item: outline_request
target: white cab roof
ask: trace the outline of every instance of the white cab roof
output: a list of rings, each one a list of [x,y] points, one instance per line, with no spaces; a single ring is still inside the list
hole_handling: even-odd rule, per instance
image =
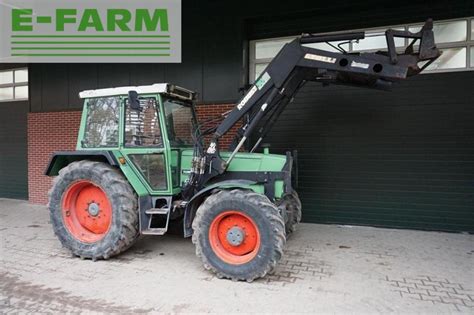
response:
[[[84,99],[85,98],[91,98],[109,96],[124,95],[128,95],[128,92],[132,90],[137,92],[139,94],[150,94],[167,93],[168,83],[161,83],[159,84],[148,85],[140,86],[128,86],[122,87],[110,88],[91,90],[86,90],[79,93],[79,97]]]

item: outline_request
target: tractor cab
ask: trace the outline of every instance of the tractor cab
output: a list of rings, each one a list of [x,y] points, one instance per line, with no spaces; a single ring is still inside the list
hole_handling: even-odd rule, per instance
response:
[[[139,191],[145,187],[150,194],[172,194],[180,187],[180,157],[183,151],[192,149],[194,143],[193,138],[193,132],[196,127],[196,118],[193,101],[196,93],[178,86],[164,83],[145,86],[122,87],[82,91],[79,96],[84,100],[84,109],[77,144],[77,151],[91,151],[98,150],[111,152],[120,163],[123,170],[135,175],[131,181],[132,186]]]

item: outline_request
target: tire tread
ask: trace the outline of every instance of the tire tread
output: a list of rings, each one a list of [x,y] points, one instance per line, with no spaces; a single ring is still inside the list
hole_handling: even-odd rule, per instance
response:
[[[55,235],[59,238],[63,246],[69,249],[74,255],[85,258],[90,258],[94,260],[110,258],[124,251],[133,245],[139,234],[138,225],[137,196],[128,182],[120,171],[107,164],[100,162],[86,160],[82,160],[71,163],[59,171],[59,175],[54,178],[52,187],[49,191],[48,195],[49,199],[48,205]],[[108,196],[113,205],[113,200],[121,200],[115,203],[119,205],[120,218],[121,218],[119,233],[114,239],[116,241],[110,241],[106,244],[86,252],[83,247],[77,247],[69,242],[63,233],[69,233],[64,226],[58,223],[63,219],[55,217],[62,212],[57,210],[56,207],[61,207],[62,196],[58,196],[58,188],[65,181],[69,181],[71,177],[84,173],[84,170],[92,171],[93,176],[100,176],[107,186],[107,191],[112,193]]]
[[[283,254],[283,249],[286,243],[285,230],[285,225],[278,208],[264,195],[251,191],[239,189],[231,190],[219,190],[212,193],[201,205],[198,209],[192,225],[194,231],[192,240],[196,247],[196,255],[201,258],[205,269],[210,270],[215,273],[218,278],[229,278],[235,281],[245,281],[250,282],[258,278],[264,277],[268,273],[272,272]],[[273,232],[273,241],[274,249],[269,260],[265,266],[260,266],[259,270],[255,270],[247,275],[237,276],[227,274],[213,266],[203,252],[199,238],[203,236],[203,230],[205,222],[214,219],[207,216],[209,210],[221,200],[230,197],[243,200],[252,203],[262,209],[262,213],[264,214],[271,224]]]

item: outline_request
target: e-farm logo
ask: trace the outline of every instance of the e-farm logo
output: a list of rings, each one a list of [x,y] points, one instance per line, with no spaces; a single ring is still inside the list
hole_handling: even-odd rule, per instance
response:
[[[65,24],[76,24],[78,32],[84,32],[91,29],[97,32],[103,32],[106,30],[110,32],[120,31],[123,32],[128,32],[132,31],[132,26],[134,31],[146,31],[150,32],[161,31],[168,32],[168,15],[166,9],[155,9],[152,14],[149,9],[136,9],[134,23],[132,21],[133,14],[130,10],[124,9],[107,9],[106,21],[103,21],[97,9],[85,9],[78,18],[78,10],[74,9],[56,9],[54,19],[54,28],[56,32],[65,31]],[[13,32],[24,31],[33,31],[33,9],[12,9],[12,28]],[[36,23],[41,23],[52,24],[53,18],[50,16],[36,16]]]
[[[181,0],[129,1],[61,1],[57,0],[41,1],[41,7],[35,0],[0,1],[0,35],[0,62],[129,62],[133,63],[146,62],[181,62]]]

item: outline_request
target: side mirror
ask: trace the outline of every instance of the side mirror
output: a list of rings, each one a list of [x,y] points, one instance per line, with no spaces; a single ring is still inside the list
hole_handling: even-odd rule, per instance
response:
[[[129,104],[131,109],[138,111],[140,111],[141,110],[140,101],[138,97],[138,93],[135,91],[132,90],[128,92],[128,98]]]

